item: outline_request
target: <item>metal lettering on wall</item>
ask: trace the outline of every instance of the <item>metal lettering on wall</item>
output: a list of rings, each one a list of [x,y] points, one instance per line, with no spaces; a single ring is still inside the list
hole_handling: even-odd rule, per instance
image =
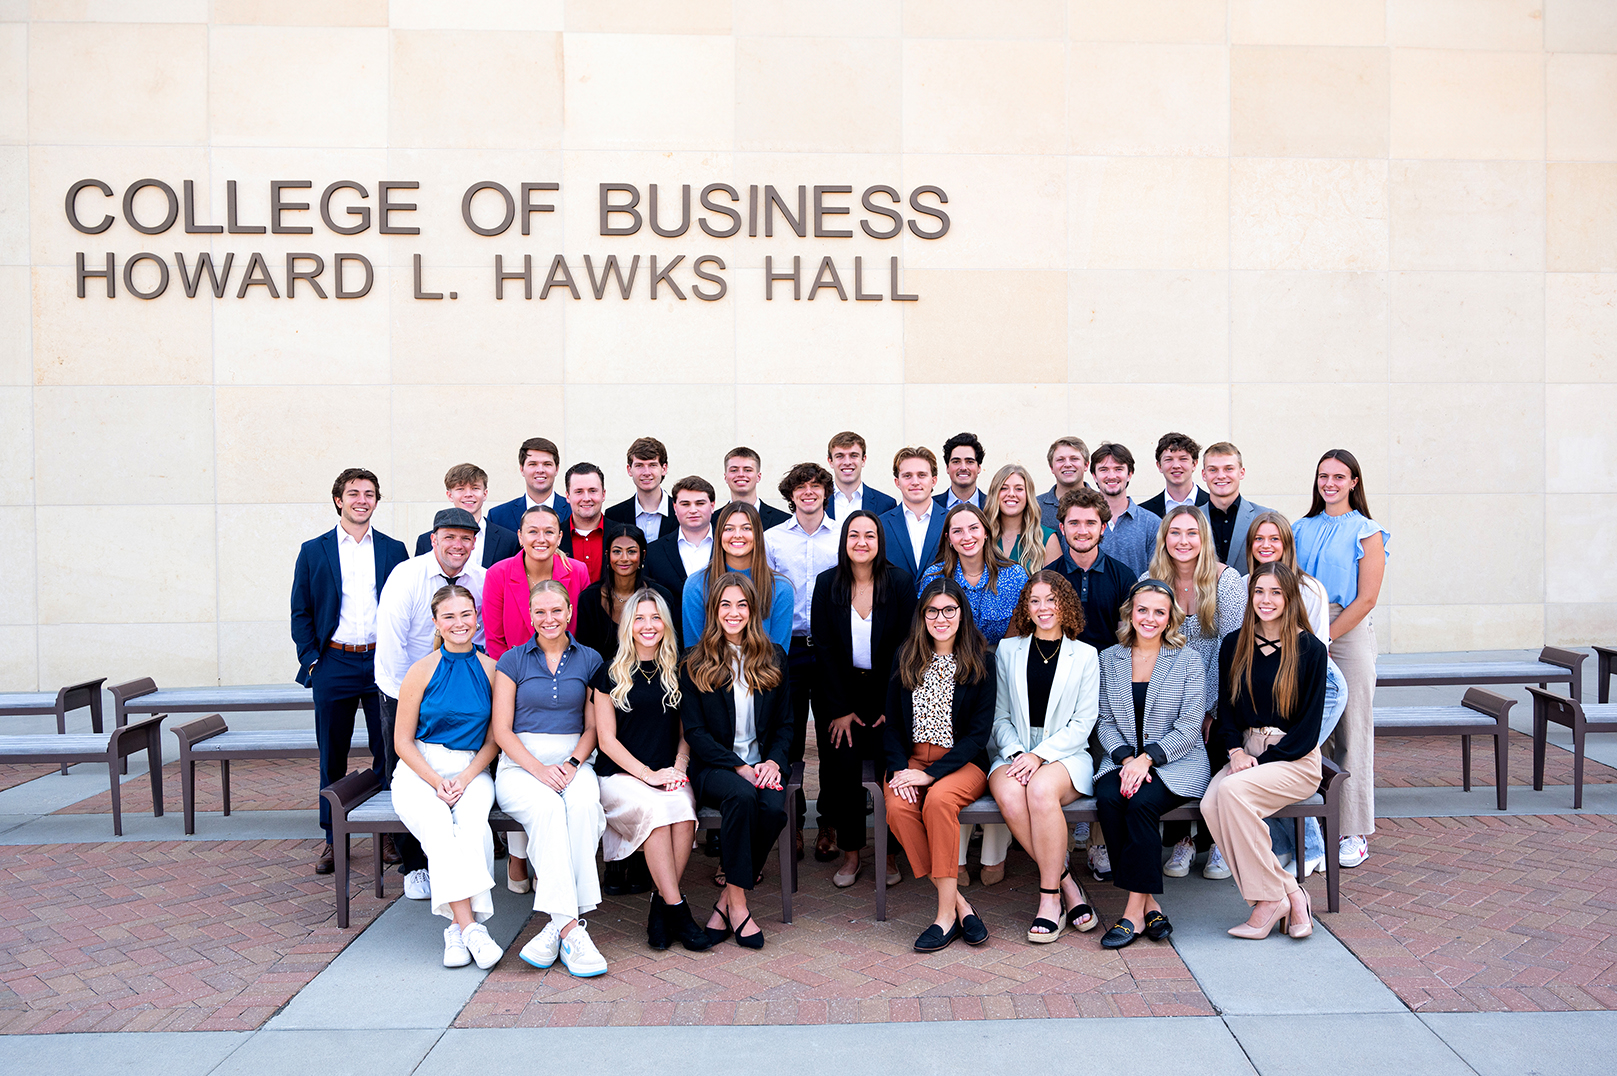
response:
[[[790,233],[801,239],[852,239],[854,220],[865,237],[893,240],[907,230],[922,240],[941,240],[950,229],[946,192],[933,185],[916,186],[905,197],[896,187],[875,183],[856,193],[853,185],[746,186],[746,195],[727,183],[708,183],[694,198],[701,212],[693,218],[692,186],[680,184],[678,223],[671,226],[673,198],[657,184],[599,183],[597,198],[600,237],[633,237],[647,228],[661,238],[701,235],[719,241]],[[187,235],[314,235],[309,213],[317,212],[326,232],[349,237],[375,229],[380,235],[422,235],[410,222],[420,203],[403,200],[403,192],[419,192],[419,182],[380,180],[373,198],[367,185],[354,179],[330,182],[315,201],[292,200],[300,190],[314,191],[312,180],[269,180],[265,223],[244,223],[237,180],[226,181],[226,224],[199,222],[194,180],[183,180],[180,193],[160,178],[137,179],[118,194],[100,178],[75,182],[65,194],[65,218],[84,235],[104,234],[118,218],[143,235],[164,235],[181,221]],[[356,299],[369,295],[376,278],[373,262],[354,251],[287,252],[282,268],[259,251],[197,252],[76,253],[76,292],[85,299],[90,280],[101,281],[108,299],[123,293],[151,301],[167,294],[176,275],[187,299],[209,293],[215,298],[250,296]],[[492,249],[492,275],[483,279],[498,300],[520,296],[545,300],[557,291],[572,299],[644,296],[720,301],[731,289],[727,264],[722,254],[540,254],[540,277],[533,252]],[[789,287],[793,301],[835,295],[839,301],[918,301],[919,295],[903,293],[898,256],[866,262],[861,254],[839,264],[831,253],[764,259],[762,278],[752,278],[771,302]],[[507,236],[514,225],[528,237],[534,214],[556,212],[556,204],[533,198],[561,192],[556,182],[523,182],[513,187],[488,179],[470,185],[460,197],[460,217],[471,233],[492,239]],[[421,253],[412,254],[415,300],[458,299]]]

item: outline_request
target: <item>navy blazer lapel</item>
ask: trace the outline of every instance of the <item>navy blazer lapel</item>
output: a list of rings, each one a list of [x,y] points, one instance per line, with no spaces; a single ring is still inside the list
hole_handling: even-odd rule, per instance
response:
[[[913,567],[918,565],[919,559],[918,553],[913,547],[906,522],[902,514],[904,510],[902,506],[897,509],[898,517],[891,529],[890,537],[896,541],[907,556],[909,565]],[[919,579],[919,570],[912,573],[914,578]]]
[[[918,563],[917,580],[936,558],[936,554],[940,546],[943,527],[943,518],[945,514],[934,509],[929,521],[925,540],[926,550],[921,551],[923,555],[930,553],[925,563]]]
[[[335,590],[340,605],[342,586],[342,579],[336,533],[336,528],[322,536],[321,545],[329,566],[332,578],[335,582]],[[378,565],[377,578],[381,578],[382,573]],[[373,543],[379,554],[380,547]]]

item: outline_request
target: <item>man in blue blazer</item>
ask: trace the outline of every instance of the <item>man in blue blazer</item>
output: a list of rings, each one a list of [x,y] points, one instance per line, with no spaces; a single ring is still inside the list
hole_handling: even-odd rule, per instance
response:
[[[891,497],[864,484],[862,480],[862,473],[866,463],[866,442],[862,436],[852,431],[842,431],[833,436],[828,445],[827,463],[835,483],[832,495],[826,506],[826,514],[833,519],[838,518],[839,511],[844,518],[853,510],[867,510],[879,516],[897,507],[897,502]]]
[[[383,586],[392,570],[409,558],[405,545],[371,528],[370,520],[380,499],[379,480],[369,469],[349,468],[339,474],[331,490],[340,523],[332,530],[302,544],[296,563],[291,598],[291,633],[299,658],[298,684],[313,688],[317,742],[320,754],[320,789],[345,775],[357,708],[363,705],[374,768],[380,773],[383,763],[381,707],[374,675],[377,604]],[[321,798],[320,819],[326,841],[315,872],[328,875],[333,869],[329,805]]]
[[[522,515],[528,508],[540,505],[548,505],[556,511],[564,526],[571,515],[571,508],[564,496],[554,491],[553,486],[559,471],[559,450],[554,442],[540,436],[524,440],[519,449],[519,468],[525,484],[525,494],[489,510],[487,520],[513,532],[520,532]]]
[[[903,502],[879,517],[885,533],[887,557],[890,562],[910,573],[912,579],[919,580],[924,570],[937,559],[940,548],[945,510],[939,506],[931,495],[937,480],[937,457],[926,447],[902,448],[894,458],[894,474]]]
[[[964,431],[951,437],[944,444],[944,467],[950,482],[950,487],[932,499],[945,512],[958,503],[970,503],[981,509],[986,506],[986,495],[977,486],[985,453],[984,447],[975,434]]]

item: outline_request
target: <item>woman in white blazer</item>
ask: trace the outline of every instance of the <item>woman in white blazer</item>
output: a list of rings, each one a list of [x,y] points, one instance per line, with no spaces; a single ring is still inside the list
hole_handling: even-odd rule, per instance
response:
[[[1085,625],[1081,602],[1067,579],[1055,571],[1039,571],[1022,590],[1008,633],[996,651],[997,683],[989,788],[1016,841],[1035,858],[1040,875],[1038,910],[1026,938],[1037,945],[1057,941],[1069,924],[1085,932],[1098,923],[1081,887],[1067,869],[1068,827],[1061,808],[1093,790],[1093,764],[1087,744],[1098,715],[1100,674],[1096,651],[1079,639]]]

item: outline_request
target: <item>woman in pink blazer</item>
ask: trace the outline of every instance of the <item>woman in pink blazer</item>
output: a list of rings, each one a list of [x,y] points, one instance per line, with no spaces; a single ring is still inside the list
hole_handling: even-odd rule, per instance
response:
[[[497,659],[506,651],[522,644],[534,635],[529,608],[529,596],[532,585],[551,578],[562,583],[570,596],[574,612],[569,628],[575,631],[579,593],[591,582],[584,562],[568,558],[559,549],[560,523],[557,513],[547,505],[527,509],[522,517],[518,538],[524,552],[496,563],[488,569],[483,588],[483,616],[488,656]]]

